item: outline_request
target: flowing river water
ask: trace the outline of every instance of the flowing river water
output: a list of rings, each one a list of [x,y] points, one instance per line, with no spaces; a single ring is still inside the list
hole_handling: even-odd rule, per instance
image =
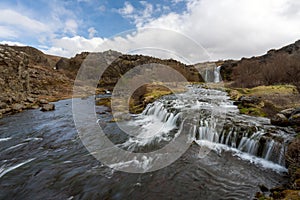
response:
[[[128,167],[128,163],[115,163],[114,169],[108,167],[93,157],[81,142],[73,121],[71,100],[64,100],[56,102],[56,110],[52,112],[41,112],[37,110],[28,110],[14,115],[8,116],[0,120],[0,199],[215,199],[253,199],[256,192],[260,191],[259,184],[270,188],[287,182],[286,168],[284,166],[284,151],[293,131],[269,125],[269,119],[252,117],[239,114],[237,109],[229,99],[225,92],[214,90],[204,89],[198,86],[190,86],[187,92],[181,94],[165,96],[146,107],[141,115],[132,115],[125,121],[120,122],[121,127],[131,129],[136,135],[126,135],[112,119],[112,115],[106,107],[97,106],[96,111],[99,123],[109,139],[121,148],[134,152],[147,152],[156,150],[164,146],[180,133],[187,112],[189,118],[193,119],[188,131],[194,141],[188,149],[180,158],[170,165],[159,170],[145,173],[128,173],[117,170]],[[151,167],[151,161],[140,166],[144,168]],[[78,102],[86,100],[77,98]]]

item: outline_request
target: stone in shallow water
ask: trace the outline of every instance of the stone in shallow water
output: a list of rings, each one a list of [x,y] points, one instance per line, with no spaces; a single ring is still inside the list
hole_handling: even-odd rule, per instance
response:
[[[55,110],[55,105],[53,104],[44,104],[43,106],[42,104],[41,111],[51,111]]]

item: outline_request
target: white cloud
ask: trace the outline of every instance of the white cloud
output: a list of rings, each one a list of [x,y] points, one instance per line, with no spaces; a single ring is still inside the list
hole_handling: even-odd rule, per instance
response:
[[[259,0],[244,1],[236,0],[192,0],[186,2],[187,9],[182,15],[174,12],[155,18],[151,17],[151,6],[142,11],[137,11],[126,17],[134,21],[137,28],[148,27],[153,27],[164,28],[178,31],[192,38],[196,41],[204,46],[210,53],[213,60],[220,59],[248,57],[254,55],[259,55],[264,53],[271,48],[278,48],[299,39],[300,31],[299,20],[300,22],[300,3],[296,3],[292,0],[267,0],[263,1]],[[184,45],[180,47],[184,52],[188,47]],[[147,7],[148,3],[142,2]],[[170,41],[174,43],[178,41]]]
[[[172,3],[177,4],[181,2],[187,1],[185,0],[171,0]]]
[[[89,38],[93,38],[94,36],[97,32],[95,28],[94,27],[90,27],[88,30],[89,34]]]
[[[79,36],[76,36],[72,37],[65,37],[57,39],[52,40],[52,45],[49,49],[45,49],[44,52],[46,53],[68,57],[71,57],[78,53],[85,51],[95,51],[95,49],[105,41],[105,39],[97,37],[96,37],[89,39]]]
[[[156,5],[156,9],[154,9],[154,6],[146,1],[139,1],[139,2],[143,7],[143,9],[135,9],[129,2],[125,2],[124,5],[125,6],[121,9],[119,9],[119,13],[124,17],[129,19],[132,20],[137,27],[141,27],[146,23],[152,20],[152,16],[154,12],[161,12],[162,10],[160,4],[158,4]]]
[[[67,19],[65,22],[65,27],[64,31],[68,33],[68,32],[74,35],[76,35],[77,29],[78,29],[78,25],[76,21],[73,19]]]
[[[19,42],[13,41],[7,41],[3,40],[5,41],[0,41],[0,44],[6,44],[12,46],[26,46],[28,45]]]
[[[92,2],[92,0],[78,0],[76,1],[80,3],[81,2],[88,3]]]
[[[2,26],[2,31],[3,29],[3,25],[16,28],[13,35],[17,36],[21,34],[21,35],[29,31],[32,33],[44,33],[49,31],[49,27],[45,24],[37,20],[33,19],[30,18],[20,13],[10,9],[5,9],[0,11],[0,23]],[[10,28],[11,31],[13,29],[11,28]],[[9,29],[5,29],[8,30],[10,30]]]
[[[18,35],[18,33],[10,27],[8,26],[1,26],[0,24],[0,37],[3,38],[16,38]]]
[[[98,10],[101,12],[105,12],[106,10],[106,6],[104,5],[100,5],[102,6],[99,6]]]
[[[191,40],[180,33],[171,30],[152,28],[143,29],[141,28],[136,31],[125,32],[111,39],[95,37],[89,39],[79,36],[69,37],[65,37],[53,40],[52,47],[48,48],[45,48],[44,52],[50,54],[58,55],[67,57],[71,57],[78,53],[85,51],[93,52],[102,52],[111,49],[127,54],[133,53],[134,54],[143,54],[167,59],[172,58],[190,64],[197,62],[208,60],[209,56],[201,46],[199,46]],[[181,48],[183,47],[189,47],[187,48]]]
[[[125,15],[129,15],[133,13],[135,9],[134,9],[133,5],[129,2],[127,0],[124,4],[124,7],[118,10],[120,14]]]

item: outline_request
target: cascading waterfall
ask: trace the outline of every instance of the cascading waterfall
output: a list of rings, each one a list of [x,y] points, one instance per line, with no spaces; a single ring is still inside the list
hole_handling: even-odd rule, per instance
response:
[[[237,109],[228,98],[224,92],[213,90],[209,90],[201,88],[192,87],[190,94],[183,94],[183,100],[173,99],[175,100],[168,100],[162,99],[153,103],[148,105],[141,115],[145,117],[153,117],[164,124],[164,127],[168,127],[171,130],[180,127],[184,120],[179,120],[179,116],[184,112],[183,105],[189,109],[188,113],[193,116],[198,123],[195,123],[191,128],[195,135],[195,140],[198,141],[205,140],[217,144],[224,144],[230,147],[252,155],[258,157],[268,160],[281,165],[285,164],[284,159],[284,155],[286,148],[286,142],[281,131],[270,130],[257,122],[254,117],[248,119],[244,116],[238,115]],[[218,127],[220,119],[219,115],[211,116],[207,110],[217,98],[219,100],[217,109],[227,109],[229,114],[222,127]],[[190,101],[189,97],[194,95],[198,96],[197,102]],[[238,123],[235,122],[237,116],[241,116],[238,119]],[[216,70],[217,71],[221,70],[219,66]],[[219,81],[219,79],[215,77],[215,81]],[[158,134],[158,137],[166,136]],[[250,124],[248,120],[253,120]],[[230,113],[233,113],[231,117]]]
[[[164,97],[148,105],[142,113],[136,119],[132,121],[134,127],[138,127],[137,132],[137,138],[132,138],[123,144],[123,147],[133,150],[140,149],[144,147],[155,149],[154,147],[161,147],[163,142],[169,142],[179,134],[191,134],[196,142],[203,141],[207,141],[215,145],[222,144],[239,151],[285,166],[284,155],[288,138],[284,131],[273,127],[264,120],[257,118],[243,115],[240,115],[237,108],[229,98],[225,92],[215,90],[205,89],[198,86],[190,86],[187,92],[171,97]],[[186,133],[178,131],[185,121],[188,117],[190,125],[185,131]],[[221,114],[226,112],[226,116]],[[216,77],[215,81],[219,81]],[[220,67],[216,70],[219,71]]]
[[[203,140],[215,143],[224,144],[230,147],[235,148],[243,152],[245,152],[255,156],[260,157],[278,164],[283,165],[285,164],[284,157],[286,146],[286,141],[282,140],[283,141],[276,141],[270,137],[266,137],[267,133],[263,131],[254,131],[250,133],[246,133],[241,130],[235,130],[234,124],[232,127],[227,130],[216,131],[214,128],[207,126],[201,126],[197,129],[196,136],[196,140]],[[273,137],[274,136],[279,133],[274,133]]]

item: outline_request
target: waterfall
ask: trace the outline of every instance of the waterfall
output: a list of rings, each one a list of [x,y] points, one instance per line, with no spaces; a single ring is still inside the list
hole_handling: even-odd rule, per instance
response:
[[[158,134],[152,134],[158,141],[168,140],[174,136],[179,127],[183,127],[187,116],[190,120],[187,132],[192,132],[196,143],[199,141],[208,141],[215,144],[221,144],[240,151],[284,166],[285,163],[284,158],[288,136],[281,130],[266,124],[270,122],[258,121],[263,119],[238,114],[238,110],[228,98],[226,93],[218,90],[204,89],[198,86],[189,87],[189,92],[181,94],[182,99],[174,98],[163,98],[148,105],[139,117],[142,118],[141,123],[137,125],[148,130],[142,130],[144,135],[151,135],[152,129],[151,125],[157,120],[160,124],[161,128],[158,129]],[[222,110],[226,110],[227,114],[225,118],[221,120]],[[218,114],[212,115],[212,108],[217,110]],[[139,142],[144,145],[151,140]],[[216,73],[220,71],[220,66],[215,69]],[[220,81],[219,77],[215,77],[215,82]],[[196,97],[197,101],[192,100]],[[224,125],[219,123],[223,121]]]
[[[221,81],[220,78],[220,72],[221,66],[217,66],[219,67],[215,67],[214,70],[214,82],[217,83]]]
[[[220,71],[221,67],[221,66],[212,66],[205,68],[204,77],[205,82],[212,82],[217,83],[221,81]]]
[[[205,82],[209,82],[208,75],[208,69],[206,67],[205,72]]]
[[[198,133],[196,133],[196,140],[203,140],[215,143],[223,144],[233,148],[235,148],[241,151],[264,159],[284,166],[285,161],[284,160],[284,156],[286,148],[284,141],[280,142],[270,138],[265,137],[266,133],[262,131],[254,131],[246,134],[240,130],[236,131],[233,125],[228,131],[221,130],[219,135],[215,128],[214,129],[208,126],[200,126],[198,129]]]

